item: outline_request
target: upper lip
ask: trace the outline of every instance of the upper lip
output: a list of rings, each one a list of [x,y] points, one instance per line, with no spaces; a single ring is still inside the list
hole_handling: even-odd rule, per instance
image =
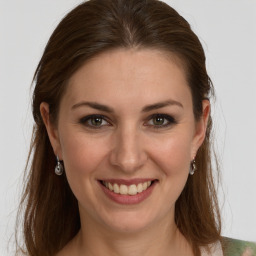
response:
[[[134,185],[132,184],[138,185],[138,184],[150,181],[152,182],[153,181],[157,179],[147,178],[136,178],[134,179],[128,179],[130,180],[126,179],[103,179],[99,181],[102,181],[107,182],[112,184],[116,184],[120,185],[121,184],[129,186],[130,185]]]

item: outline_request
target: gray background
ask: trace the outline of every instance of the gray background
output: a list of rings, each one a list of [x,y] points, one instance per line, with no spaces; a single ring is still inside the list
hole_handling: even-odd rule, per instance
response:
[[[213,107],[218,154],[221,162],[221,168],[223,184],[219,191],[219,196],[222,207],[223,229],[223,235],[248,240],[256,241],[256,116],[256,5],[256,1],[252,0],[175,0],[166,1],[180,12],[190,23],[194,31],[198,34],[206,52],[208,70],[216,89],[217,100]],[[30,107],[30,86],[33,74],[47,41],[54,28],[65,14],[81,1],[77,0],[0,0],[0,170],[1,174],[0,187],[0,255],[13,255],[13,241],[14,225],[20,191],[22,183],[22,175],[29,147],[32,122]],[[10,250],[6,251],[8,243]]]

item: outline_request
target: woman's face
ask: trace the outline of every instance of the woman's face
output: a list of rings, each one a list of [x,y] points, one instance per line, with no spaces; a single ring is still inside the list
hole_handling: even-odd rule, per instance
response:
[[[64,162],[66,175],[71,188],[79,203],[79,208],[82,222],[119,231],[131,232],[139,230],[168,221],[174,221],[174,211],[175,203],[183,189],[187,180],[189,173],[190,164],[203,140],[205,132],[209,107],[208,102],[203,102],[204,116],[199,122],[195,122],[193,112],[191,92],[186,81],[184,71],[177,61],[173,60],[164,53],[154,50],[135,50],[120,49],[104,53],[91,60],[81,67],[71,78],[61,102],[57,128],[50,124],[47,104],[43,103],[40,108],[46,124],[50,139],[55,152]]]

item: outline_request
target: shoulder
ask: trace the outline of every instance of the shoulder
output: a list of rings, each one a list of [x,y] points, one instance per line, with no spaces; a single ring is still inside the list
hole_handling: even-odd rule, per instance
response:
[[[245,241],[234,239],[225,237],[224,236],[222,241],[223,243],[223,248],[224,256],[256,256],[256,243]]]

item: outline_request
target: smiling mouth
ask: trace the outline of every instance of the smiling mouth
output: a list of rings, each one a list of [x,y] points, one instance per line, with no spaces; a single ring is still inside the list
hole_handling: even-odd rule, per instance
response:
[[[152,186],[155,181],[156,183],[156,180],[152,180],[150,181],[146,181],[141,183],[128,185],[122,184],[113,183],[105,181],[100,181],[102,185],[106,187],[109,190],[115,193],[116,194],[124,195],[128,195],[133,196],[141,193],[146,190],[151,186]]]

